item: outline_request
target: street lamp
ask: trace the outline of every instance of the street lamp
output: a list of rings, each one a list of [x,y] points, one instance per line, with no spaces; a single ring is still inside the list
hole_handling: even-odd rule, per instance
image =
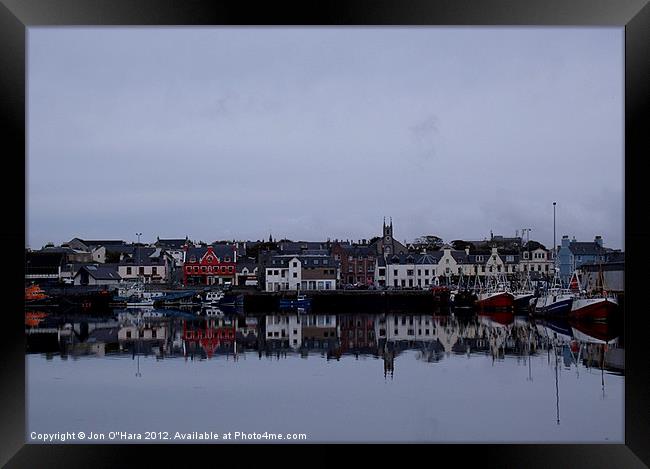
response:
[[[553,236],[553,245],[554,267],[558,266],[557,265],[557,263],[556,256],[557,258],[556,243],[556,214],[555,216],[556,210],[556,202],[553,202],[553,217],[554,221]]]

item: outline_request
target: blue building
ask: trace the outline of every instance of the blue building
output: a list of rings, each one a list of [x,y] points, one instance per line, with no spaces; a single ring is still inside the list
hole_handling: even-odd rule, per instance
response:
[[[558,251],[558,266],[560,270],[560,277],[563,282],[568,282],[574,270],[579,268],[585,264],[592,264],[606,261],[608,250],[603,247],[603,241],[601,236],[595,236],[594,241],[588,242],[577,242],[574,237],[571,241],[568,236],[564,235]]]

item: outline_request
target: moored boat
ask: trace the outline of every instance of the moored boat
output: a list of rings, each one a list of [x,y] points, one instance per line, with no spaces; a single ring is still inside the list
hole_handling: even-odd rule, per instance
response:
[[[476,304],[479,309],[512,309],[514,305],[514,296],[512,293],[505,291],[496,291],[492,292],[487,292],[479,293],[477,297],[477,302]]]
[[[504,310],[512,311],[514,304],[514,296],[509,288],[508,283],[504,277],[491,276],[488,280],[488,284],[486,288],[478,292],[476,305],[479,310],[489,311]]]
[[[574,294],[560,289],[551,289],[536,299],[535,306],[535,314],[544,316],[559,317],[563,317],[565,318],[569,316],[574,298]]]
[[[618,302],[616,298],[605,296],[599,296],[595,297],[578,297],[573,300],[570,313],[570,317],[582,321],[606,321],[614,315],[618,309]]]
[[[570,316],[573,319],[583,321],[606,321],[618,312],[618,299],[604,290],[602,282],[602,272],[600,281],[596,288],[588,295],[585,290],[581,290],[580,294],[576,294],[571,307]],[[570,284],[575,291],[583,286],[577,271],[572,276]]]
[[[290,298],[284,298],[279,300],[279,305],[281,309],[305,309],[311,307],[311,299],[303,295],[298,295],[296,299]]]

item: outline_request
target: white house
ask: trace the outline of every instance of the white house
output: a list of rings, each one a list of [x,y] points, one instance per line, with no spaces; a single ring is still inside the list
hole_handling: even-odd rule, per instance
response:
[[[265,269],[266,291],[278,291],[293,290],[297,291],[320,290],[335,290],[337,281],[337,265],[331,256],[320,254],[311,254],[307,255],[276,255],[271,258]]]

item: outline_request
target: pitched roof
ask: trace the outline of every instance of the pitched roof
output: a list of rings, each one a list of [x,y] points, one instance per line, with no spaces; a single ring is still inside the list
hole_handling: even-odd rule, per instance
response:
[[[165,239],[157,238],[155,245],[161,247],[166,247],[174,249],[182,249],[185,244],[189,242],[187,236],[186,238],[170,239]]]
[[[222,262],[225,257],[229,257],[232,261],[234,258],[235,246],[231,244],[214,244],[210,246],[215,254]],[[206,253],[208,249],[208,246],[203,246],[199,247],[193,246],[187,249],[186,257],[185,258],[187,262],[192,262],[189,260],[193,257],[195,257],[197,263]]]
[[[604,254],[604,250],[598,243],[594,242],[583,242],[573,241],[569,244],[569,248],[573,255],[600,255]]]
[[[97,280],[119,280],[122,278],[119,274],[114,268],[110,266],[90,265],[84,265],[75,276],[80,274],[81,270],[85,270],[89,275]]]

